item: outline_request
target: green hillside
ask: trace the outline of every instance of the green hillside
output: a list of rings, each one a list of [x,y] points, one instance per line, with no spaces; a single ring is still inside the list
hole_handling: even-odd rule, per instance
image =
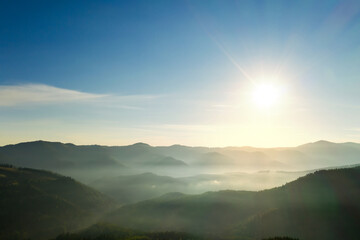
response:
[[[220,240],[226,238],[215,238],[208,236],[202,236],[181,232],[165,231],[167,232],[147,232],[122,228],[115,225],[100,223],[92,226],[84,230],[74,233],[65,233],[58,236],[55,240],[206,240]],[[262,239],[265,240],[299,240],[287,237],[274,237],[272,238]]]
[[[17,168],[5,165],[0,165],[0,239],[5,240],[5,239],[14,240],[19,238],[30,237],[34,239],[44,239],[58,234],[62,232],[75,230],[81,227],[87,226],[95,221],[99,217],[106,212],[115,207],[112,200],[98,192],[67,177],[45,171],[22,168]]]
[[[203,240],[203,238],[201,237],[186,233],[178,232],[147,232],[136,230],[127,229],[113,225],[109,224],[100,223],[92,226],[84,230],[71,234],[67,233],[59,235],[55,240],[181,240]]]
[[[359,227],[360,211],[360,167],[346,169],[324,170],[308,175],[281,187],[259,192],[231,191],[210,192],[199,195],[177,195],[170,198],[166,196],[123,207],[107,216],[106,221],[130,228],[155,231],[182,231],[200,234],[208,234],[219,236],[235,237],[239,239],[257,239],[275,236],[290,236],[302,239],[360,239]]]

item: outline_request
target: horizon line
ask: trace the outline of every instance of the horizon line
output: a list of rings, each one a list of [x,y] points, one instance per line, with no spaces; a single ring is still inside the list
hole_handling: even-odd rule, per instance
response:
[[[152,145],[141,141],[130,144],[124,145],[117,145],[95,144],[97,143],[91,144],[78,144],[70,142],[54,141],[39,139],[38,140],[22,141],[23,142],[11,143],[0,146],[1,147],[12,146],[22,144],[39,142],[52,143],[58,143],[66,145],[66,144],[78,146],[90,146],[111,147],[124,147],[131,146],[139,144],[143,144],[152,147],[168,147],[179,146],[195,148],[249,148],[257,148],[266,149],[287,148],[294,148],[302,146],[308,144],[313,144],[323,142],[333,144],[348,144],[346,143],[360,144],[359,142],[354,142],[350,141],[344,142],[335,142],[322,139],[315,141],[311,142],[307,142],[299,145],[293,146],[288,146],[266,147],[261,147],[246,145],[238,146],[234,145],[226,146],[217,146],[213,147],[198,145],[193,145],[195,146],[181,144],[177,143],[178,144],[164,145]]]

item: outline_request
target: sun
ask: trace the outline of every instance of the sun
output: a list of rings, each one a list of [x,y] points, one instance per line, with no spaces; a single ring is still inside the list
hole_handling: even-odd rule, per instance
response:
[[[253,100],[253,101],[258,107],[263,108],[268,108],[272,107],[276,105],[280,102],[282,91],[281,87],[268,83],[261,83],[263,84],[259,84],[255,85],[252,96]]]

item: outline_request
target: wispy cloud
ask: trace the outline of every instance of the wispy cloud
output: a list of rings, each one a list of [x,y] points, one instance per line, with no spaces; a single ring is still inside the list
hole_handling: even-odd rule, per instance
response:
[[[78,91],[60,88],[55,87],[47,85],[39,84],[27,84],[25,85],[4,85],[0,86],[0,106],[12,106],[25,104],[42,103],[49,103],[70,102],[77,101],[92,100],[102,98],[108,95],[103,95],[87,93]]]
[[[10,107],[13,106],[22,105],[53,104],[58,103],[81,102],[103,103],[108,105],[112,105],[129,109],[139,109],[139,107],[130,105],[133,104],[137,104],[141,102],[147,101],[156,97],[151,95],[129,95],[123,96],[107,94],[96,94],[61,88],[42,84],[26,84],[22,85],[0,85],[0,106]],[[118,103],[120,103],[126,104],[124,105]],[[117,104],[110,104],[115,103]]]

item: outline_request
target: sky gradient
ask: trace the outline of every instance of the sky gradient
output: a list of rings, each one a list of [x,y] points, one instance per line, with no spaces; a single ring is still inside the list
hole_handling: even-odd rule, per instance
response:
[[[142,141],[154,145],[170,145],[175,144],[213,146],[238,146],[249,145],[261,147],[292,146],[321,139],[339,142],[360,142],[360,1],[71,1],[0,1],[0,145],[40,139],[85,144],[124,145]],[[284,91],[277,104],[267,109],[261,109],[250,99],[255,85],[264,82],[279,86]]]

